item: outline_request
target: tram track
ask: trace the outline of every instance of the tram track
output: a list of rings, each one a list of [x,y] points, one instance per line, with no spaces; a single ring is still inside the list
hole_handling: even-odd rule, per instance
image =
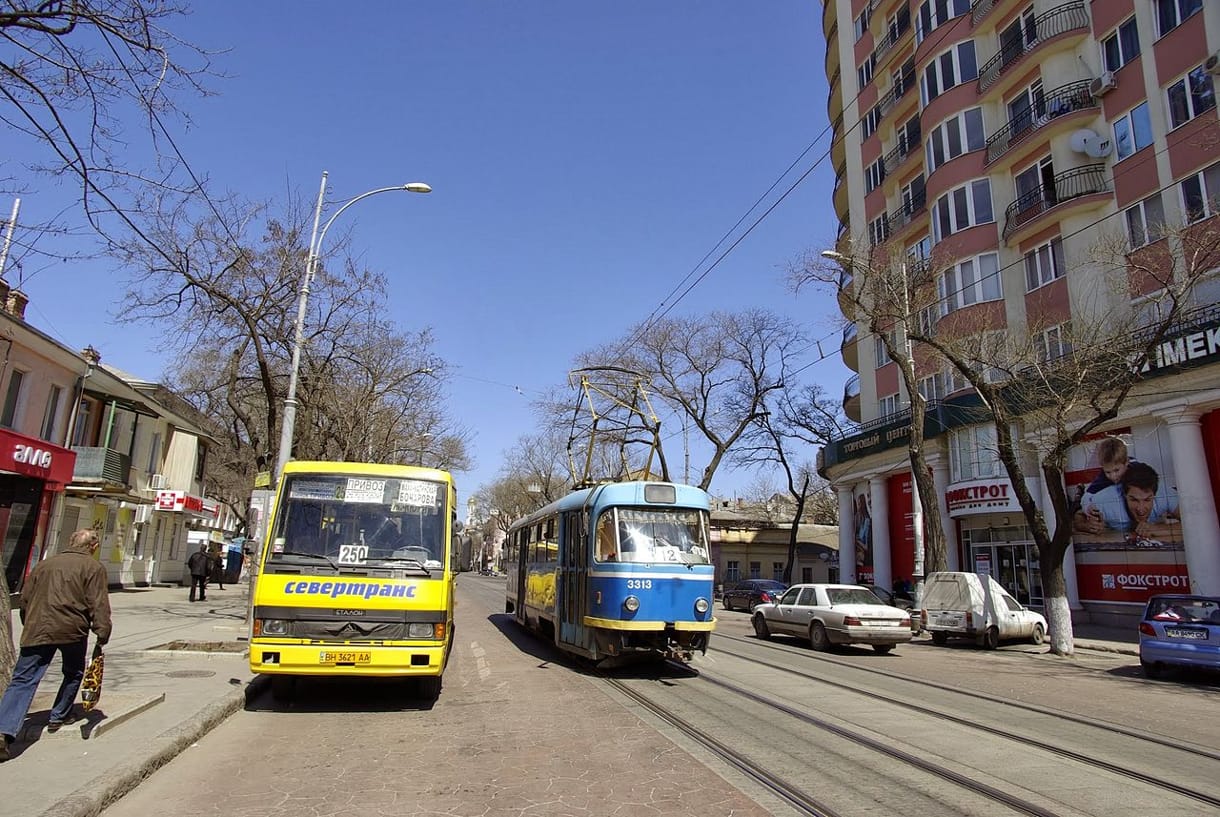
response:
[[[934,689],[1014,709],[1035,713],[1104,732],[1127,737],[1163,748],[1188,751],[1193,755],[1220,761],[1220,753],[1209,748],[1123,726],[1119,724],[1081,716],[1061,710],[1000,697],[976,690],[962,688],[930,680],[912,678],[895,672],[862,666],[858,663],[834,658],[825,654],[817,654],[817,660],[857,672],[874,675],[924,688]],[[749,662],[859,693],[858,687],[828,679],[765,660],[751,657]],[[763,644],[754,639],[717,633],[716,640],[728,640],[761,649],[777,649],[786,654],[810,657],[809,650],[786,647],[780,644]],[[887,702],[913,709],[926,714],[930,712],[925,705],[916,705],[897,699],[881,698]],[[945,713],[944,718],[951,720],[956,717]]]

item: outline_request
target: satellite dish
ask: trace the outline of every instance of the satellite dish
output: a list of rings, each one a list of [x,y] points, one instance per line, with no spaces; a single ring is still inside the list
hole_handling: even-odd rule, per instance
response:
[[[1078,153],[1086,153],[1090,142],[1100,141],[1098,135],[1093,131],[1089,129],[1079,129],[1071,134],[1069,143],[1072,150]]]
[[[1094,138],[1087,141],[1085,147],[1085,151],[1091,158],[1103,158],[1109,156],[1113,148],[1111,139]]]

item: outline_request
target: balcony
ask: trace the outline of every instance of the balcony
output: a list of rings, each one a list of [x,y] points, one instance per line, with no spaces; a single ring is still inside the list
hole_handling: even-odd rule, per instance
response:
[[[990,12],[996,4],[997,0],[976,0],[973,4],[971,10],[972,22],[972,26],[977,26]]]
[[[1042,128],[1056,118],[1078,111],[1099,108],[1099,101],[1088,91],[1092,80],[1084,80],[1060,87],[1046,94],[1040,109],[1030,111],[1020,119],[1014,119],[987,139],[987,164],[993,163],[1026,137]]]
[[[892,237],[899,231],[907,226],[920,214],[926,210],[926,192],[922,191],[894,212],[887,215],[887,234]]]
[[[900,74],[897,82],[878,100],[877,107],[882,117],[886,116],[897,104],[903,98],[916,86],[915,72],[912,66],[911,71]]]
[[[879,68],[882,64],[883,58],[890,53],[907,32],[911,30],[911,18],[909,12],[903,17],[897,18],[896,22],[889,26],[886,35],[878,41],[873,51],[874,64]]]
[[[846,366],[854,371],[858,371],[859,367],[858,356],[858,342],[857,344],[858,332],[856,322],[850,322],[844,326],[842,334],[841,351],[841,355]]]
[[[1034,19],[1032,38],[1022,37],[1001,45],[1000,51],[979,68],[977,88],[980,94],[995,83],[1005,72],[1031,54],[1039,50],[1041,45],[1061,35],[1075,31],[1088,32],[1090,23],[1088,13],[1083,2],[1073,2],[1046,12]]]
[[[859,422],[861,415],[860,378],[858,374],[848,379],[845,385],[844,394],[843,407],[845,415],[853,422]]]
[[[883,157],[884,168],[887,176],[893,175],[907,158],[918,152],[921,144],[921,129],[917,128],[913,133],[899,139],[897,145]]]
[[[112,449],[99,447],[77,447],[72,449],[76,454],[73,478],[74,483],[87,482],[96,483],[100,482],[108,485],[127,486],[131,468],[130,456]]]
[[[1109,193],[1110,189],[1104,176],[1105,164],[1099,163],[1074,169],[1054,176],[1051,185],[1043,185],[1021,196],[1006,208],[1003,239],[1007,242],[1015,231],[1047,212],[1072,200],[1093,194]]]

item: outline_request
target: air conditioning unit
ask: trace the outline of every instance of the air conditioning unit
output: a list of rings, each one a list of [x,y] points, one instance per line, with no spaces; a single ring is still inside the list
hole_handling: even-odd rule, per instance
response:
[[[1101,76],[1093,80],[1090,86],[1090,93],[1093,97],[1098,98],[1102,96],[1110,90],[1116,87],[1116,81],[1114,72],[1110,71],[1103,71]]]
[[[1206,58],[1204,65],[1204,69],[1209,75],[1220,76],[1220,51]]]
[[[146,525],[150,520],[152,512],[152,505],[139,505],[136,509],[134,521],[134,525]]]
[[[164,474],[151,474],[149,482],[149,489],[154,491],[159,490],[164,490],[168,488],[168,480]]]

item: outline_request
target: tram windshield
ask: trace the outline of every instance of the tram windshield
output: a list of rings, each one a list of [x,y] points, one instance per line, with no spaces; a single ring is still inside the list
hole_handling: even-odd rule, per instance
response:
[[[706,512],[700,510],[672,508],[656,509],[617,508],[603,513],[598,522],[598,560],[643,563],[709,564]]]
[[[267,566],[277,563],[310,564],[340,570],[357,566],[399,567],[432,570],[444,567],[445,486],[429,480],[311,474],[285,477],[289,481],[281,490],[281,505],[277,509]]]

